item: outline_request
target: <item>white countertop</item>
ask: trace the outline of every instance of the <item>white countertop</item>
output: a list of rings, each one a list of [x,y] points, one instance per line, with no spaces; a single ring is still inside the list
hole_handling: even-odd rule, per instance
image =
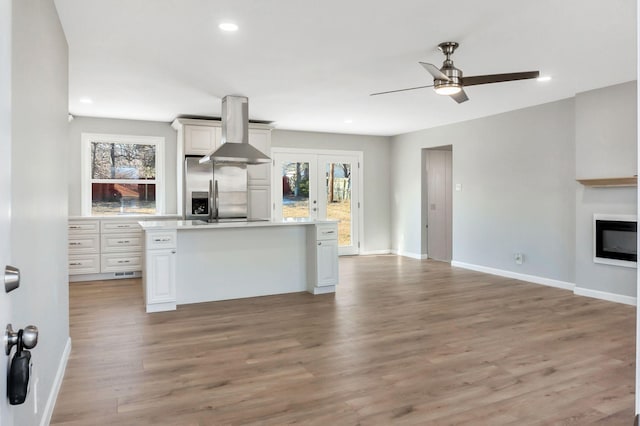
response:
[[[231,228],[242,228],[263,227],[284,226],[307,225],[330,224],[337,224],[336,220],[315,220],[307,218],[289,218],[281,220],[249,221],[208,223],[200,220],[182,220],[140,221],[139,223],[143,230],[171,230],[208,229]]]

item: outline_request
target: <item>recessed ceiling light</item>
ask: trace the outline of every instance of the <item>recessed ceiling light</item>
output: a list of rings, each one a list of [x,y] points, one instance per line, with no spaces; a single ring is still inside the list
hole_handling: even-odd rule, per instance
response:
[[[551,80],[551,76],[542,76],[537,78],[537,81],[542,82],[546,82]]]
[[[353,123],[353,120],[351,119],[346,119],[345,118],[344,123],[349,124]]]
[[[224,31],[231,32],[237,31],[238,29],[238,25],[235,24],[230,22],[224,22],[219,25],[219,28]]]
[[[85,104],[92,104],[93,102],[92,98],[84,97],[79,99],[79,102]]]

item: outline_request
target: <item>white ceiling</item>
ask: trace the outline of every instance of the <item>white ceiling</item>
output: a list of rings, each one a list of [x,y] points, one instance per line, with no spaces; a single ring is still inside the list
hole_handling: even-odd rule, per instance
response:
[[[227,94],[248,95],[251,120],[273,121],[276,128],[358,134],[391,135],[484,116],[569,97],[583,91],[636,79],[636,2],[631,0],[459,0],[455,2],[416,0],[54,0],[69,44],[70,77],[69,110],[74,115],[167,121],[179,116],[220,116],[220,98]],[[443,41],[458,41],[460,45],[453,58],[457,67],[469,75],[538,70],[554,79],[545,83],[531,80],[470,87],[465,90],[471,100],[461,105],[428,89],[371,97],[373,92],[431,84],[431,76],[417,63],[422,60],[440,66],[443,58],[436,45]],[[241,27],[236,33],[224,33],[217,28],[222,21],[233,21]],[[92,98],[93,104],[80,103],[82,97]]]

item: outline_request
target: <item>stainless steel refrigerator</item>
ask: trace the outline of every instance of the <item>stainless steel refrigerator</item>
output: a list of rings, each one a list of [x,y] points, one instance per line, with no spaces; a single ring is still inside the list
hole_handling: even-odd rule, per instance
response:
[[[247,218],[247,164],[215,164],[209,163],[199,164],[200,157],[185,157],[184,192],[183,190],[185,219],[190,220],[198,219],[203,220],[214,219],[236,219]]]

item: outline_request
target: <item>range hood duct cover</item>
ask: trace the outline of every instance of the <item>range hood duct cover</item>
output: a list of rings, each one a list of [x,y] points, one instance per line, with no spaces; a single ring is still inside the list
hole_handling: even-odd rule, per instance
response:
[[[258,164],[262,164],[270,162],[270,158],[248,143],[248,98],[243,96],[235,96],[227,95],[222,100],[222,130],[222,138],[220,147],[201,159],[200,162],[229,163]]]

